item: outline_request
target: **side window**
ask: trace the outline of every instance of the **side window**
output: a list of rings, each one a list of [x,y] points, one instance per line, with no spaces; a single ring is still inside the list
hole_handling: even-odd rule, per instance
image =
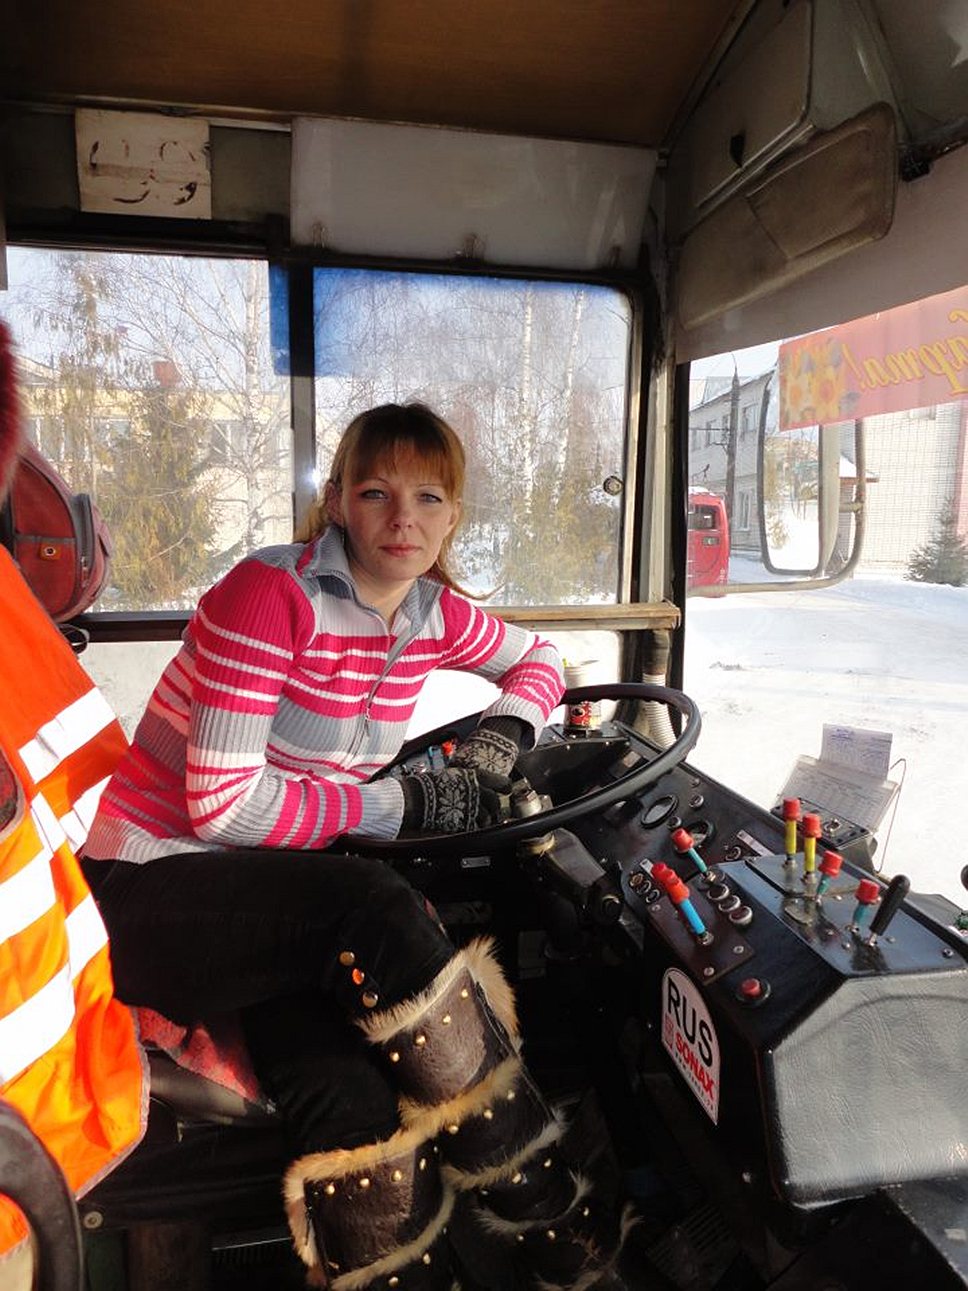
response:
[[[192,609],[202,591],[245,552],[292,537],[289,381],[274,372],[270,357],[267,268],[261,261],[13,248],[9,250],[10,290],[0,297],[0,312],[8,322],[18,348],[21,396],[29,434],[76,490],[90,493],[107,520],[115,547],[111,581],[96,607],[100,610]]]
[[[968,296],[968,286],[814,333],[700,360],[691,367],[690,427],[699,428],[714,418],[726,427],[721,447],[689,454],[689,485],[721,495],[729,518],[729,582],[761,585],[750,595],[691,598],[684,652],[684,685],[700,705],[705,723],[696,763],[766,807],[773,805],[798,757],[817,758],[824,748],[824,725],[854,727],[892,737],[886,780],[900,787],[883,816],[857,796],[825,801],[825,808],[870,827],[877,841],[874,864],[886,874],[906,873],[916,891],[940,892],[962,906],[961,855],[947,846],[947,822],[964,793],[965,655],[968,608]],[[837,456],[837,487],[843,508],[822,571],[844,576],[835,586],[774,591],[760,555],[760,488],[767,543],[793,553],[788,565],[812,566],[818,552],[798,562],[798,525],[815,535],[818,500],[817,424],[824,423]],[[742,430],[746,406],[762,408],[762,425],[744,440]],[[862,543],[854,552],[858,484],[864,483]],[[861,425],[863,459],[856,461],[855,419]],[[709,580],[695,557],[692,586]],[[762,438],[762,474],[756,468]]]
[[[460,433],[469,459],[463,521],[455,545],[455,570],[468,588],[504,604],[608,603],[617,600],[622,502],[601,487],[608,476],[624,476],[626,407],[631,318],[628,300],[614,289],[584,285],[319,268],[315,276],[317,442],[321,477],[325,478],[338,436],[348,421],[364,408],[386,401],[423,400],[445,416]]]

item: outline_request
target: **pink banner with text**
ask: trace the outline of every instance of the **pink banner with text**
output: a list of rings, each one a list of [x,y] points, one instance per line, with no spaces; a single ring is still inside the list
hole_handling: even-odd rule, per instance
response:
[[[780,428],[789,429],[935,405],[968,397],[968,286],[781,344],[779,351]]]

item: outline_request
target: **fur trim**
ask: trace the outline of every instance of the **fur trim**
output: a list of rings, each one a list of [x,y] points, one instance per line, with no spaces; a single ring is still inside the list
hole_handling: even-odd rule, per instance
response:
[[[302,1199],[304,1183],[338,1179],[357,1172],[369,1170],[394,1158],[416,1150],[428,1136],[421,1132],[421,1126],[401,1128],[388,1139],[351,1149],[335,1149],[331,1151],[307,1154],[292,1163],[285,1174],[283,1188],[286,1201]],[[428,1153],[433,1151],[428,1143]]]
[[[423,1132],[426,1138],[433,1138],[449,1124],[461,1124],[470,1117],[480,1114],[489,1106],[506,1095],[516,1083],[521,1072],[520,1058],[513,1056],[503,1061],[478,1083],[454,1098],[440,1104],[428,1106],[402,1096],[399,1103],[401,1119],[404,1125]]]
[[[574,1173],[575,1194],[571,1203],[559,1216],[528,1220],[510,1220],[502,1218],[482,1205],[477,1212],[477,1218],[480,1226],[490,1234],[507,1240],[514,1238],[519,1234],[552,1227],[563,1220],[577,1206],[591,1194],[593,1188],[587,1177]]]
[[[628,1233],[636,1226],[642,1222],[641,1217],[635,1215],[632,1203],[626,1203],[621,1216],[619,1241],[614,1253],[608,1260],[585,1272],[576,1280],[571,1281],[564,1285],[557,1283],[550,1283],[540,1278],[536,1280],[535,1291],[590,1291],[601,1281],[603,1277],[614,1269],[622,1252]]]
[[[23,424],[18,397],[12,337],[9,328],[0,320],[0,503],[4,500],[11,484],[16,470],[19,455],[22,450],[24,442]]]
[[[630,1201],[624,1205],[620,1221],[620,1229],[619,1252],[623,1248],[629,1233],[636,1227],[642,1224],[643,1220],[641,1216],[636,1214],[634,1206]]]
[[[428,1226],[412,1241],[395,1249],[386,1256],[363,1268],[335,1277],[331,1283],[332,1291],[362,1291],[379,1278],[390,1275],[421,1258],[430,1248],[448,1225],[454,1207],[454,1194],[446,1189],[441,1207]]]
[[[483,989],[491,1009],[516,1043],[520,1040],[513,992],[495,955],[493,939],[479,937],[457,952],[425,989],[390,1009],[356,1020],[372,1044],[388,1044],[397,1034],[415,1027],[465,969]]]
[[[505,1182],[526,1162],[559,1141],[564,1133],[563,1124],[556,1119],[549,1122],[538,1136],[518,1152],[509,1157],[499,1165],[474,1173],[463,1172],[450,1165],[442,1164],[441,1173],[446,1182],[460,1192]]]
[[[293,1242],[298,1255],[310,1268],[319,1263],[312,1226],[308,1219],[304,1189],[306,1183],[339,1179],[374,1167],[394,1158],[416,1150],[427,1137],[416,1127],[400,1129],[387,1140],[362,1146],[356,1149],[336,1149],[329,1152],[308,1154],[292,1163],[285,1173],[283,1181],[283,1196]],[[434,1150],[427,1144],[428,1156]]]
[[[550,1283],[539,1277],[535,1282],[535,1291],[589,1291],[601,1282],[608,1269],[600,1266],[587,1271],[576,1279],[565,1284],[557,1283]]]

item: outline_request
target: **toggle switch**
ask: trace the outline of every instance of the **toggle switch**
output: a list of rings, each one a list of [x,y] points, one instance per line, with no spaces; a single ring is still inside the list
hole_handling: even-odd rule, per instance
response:
[[[708,872],[708,868],[696,849],[692,835],[684,828],[678,828],[671,833],[671,840],[677,852],[681,855],[688,856],[694,863],[700,873],[704,875]]]
[[[652,876],[662,887],[686,924],[699,940],[705,942],[712,939],[690,898],[687,886],[677,874],[668,866],[661,862],[653,866]]]
[[[880,885],[873,880],[863,879],[858,884],[855,895],[857,903],[853,915],[851,925],[854,930],[858,932],[862,930],[874,907],[880,899]]]

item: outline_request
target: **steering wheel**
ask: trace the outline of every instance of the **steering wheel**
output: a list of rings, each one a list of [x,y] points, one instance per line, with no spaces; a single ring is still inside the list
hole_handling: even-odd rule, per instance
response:
[[[414,835],[388,840],[359,835],[344,835],[340,840],[340,849],[357,854],[396,858],[483,855],[565,826],[579,817],[600,810],[645,790],[682,761],[699,738],[701,719],[695,703],[680,690],[647,683],[612,683],[605,685],[581,687],[566,691],[560,702],[565,705],[588,700],[627,699],[671,705],[686,719],[677,739],[651,761],[643,761],[609,784],[586,792],[567,802],[523,818],[512,819],[486,828],[458,833]],[[435,741],[430,731],[423,739],[429,744]],[[618,729],[628,729],[624,723],[616,722]]]

